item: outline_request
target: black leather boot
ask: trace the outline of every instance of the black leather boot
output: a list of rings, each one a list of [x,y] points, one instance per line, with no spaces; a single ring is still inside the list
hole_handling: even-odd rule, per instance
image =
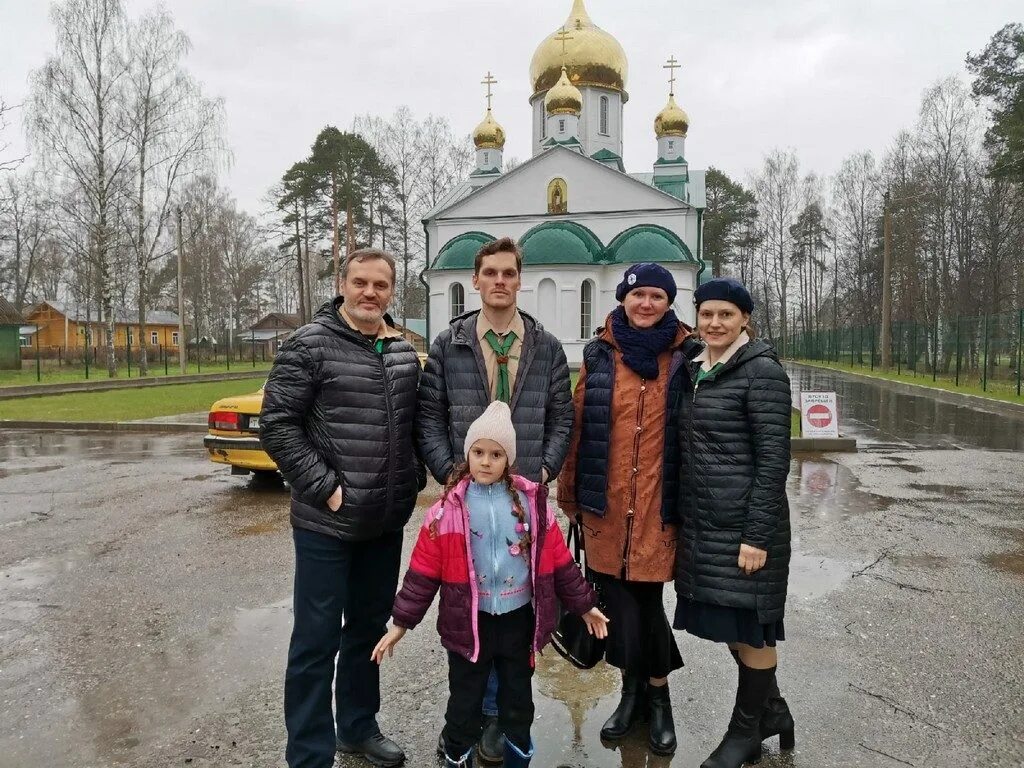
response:
[[[656,755],[667,756],[674,754],[677,746],[672,708],[668,684],[660,686],[648,685],[649,719],[649,735],[648,744],[651,751]]]
[[[481,765],[501,765],[504,759],[505,743],[505,738],[498,724],[498,716],[486,716],[485,724],[477,750],[477,756]]]
[[[748,667],[740,661],[738,667],[738,684],[734,709],[727,731],[722,741],[707,759],[701,764],[701,768],[740,768],[746,763],[756,763],[761,760],[762,748],[760,725],[762,711],[774,678],[775,668],[759,670]]]
[[[795,748],[795,724],[787,703],[781,695],[778,685],[776,676],[772,680],[767,699],[762,714],[760,728],[762,742],[778,734],[781,750],[791,750]],[[738,651],[730,649],[732,655],[737,664],[740,663]]]
[[[625,736],[634,723],[642,719],[645,714],[645,698],[647,690],[646,680],[632,674],[623,672],[622,681],[622,690],[620,702],[612,714],[604,724],[600,732],[600,738],[607,740],[617,740]]]
[[[360,754],[373,765],[385,768],[392,768],[403,764],[405,760],[405,755],[403,751],[395,742],[379,733],[361,742],[355,743],[343,742],[340,738],[337,742],[337,751],[344,753]]]

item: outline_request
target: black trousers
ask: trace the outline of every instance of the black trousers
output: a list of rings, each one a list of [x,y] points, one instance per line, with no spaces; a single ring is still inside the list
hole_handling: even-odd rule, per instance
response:
[[[530,751],[530,731],[534,716],[532,689],[533,666],[531,662],[534,619],[532,603],[509,613],[497,616],[481,612],[477,614],[480,649],[477,662],[472,662],[460,655],[449,652],[449,694],[443,738],[448,756],[457,760],[479,741],[483,729],[484,717],[481,708],[492,666],[498,676],[498,723],[506,738],[525,754]]]
[[[607,663],[643,679],[666,677],[671,672],[684,665],[664,608],[662,583],[627,581],[610,575],[590,572],[600,592],[610,624],[605,656]]]
[[[293,609],[294,617],[284,692],[285,721],[288,735],[286,757],[289,768],[330,768],[335,763],[336,737],[350,743],[363,741],[379,732],[376,715],[380,708],[379,667],[370,657],[372,649],[385,632],[397,587],[403,539],[402,531],[388,533],[376,539],[360,542],[349,542],[297,527],[293,532],[296,556]],[[332,683],[336,718],[332,710]]]

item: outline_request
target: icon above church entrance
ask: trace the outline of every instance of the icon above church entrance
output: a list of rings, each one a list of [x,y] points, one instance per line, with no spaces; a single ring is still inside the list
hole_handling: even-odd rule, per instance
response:
[[[567,186],[565,180],[561,178],[555,178],[549,183],[547,192],[548,202],[548,214],[563,214],[567,212]]]

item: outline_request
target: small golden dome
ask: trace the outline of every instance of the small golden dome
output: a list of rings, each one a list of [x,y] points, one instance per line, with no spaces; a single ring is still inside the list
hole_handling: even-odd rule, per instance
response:
[[[655,134],[659,138],[666,136],[675,136],[686,137],[689,125],[689,118],[685,111],[677,105],[674,96],[670,94],[667,104],[656,117],[654,123]]]
[[[591,85],[622,91],[626,101],[625,89],[628,71],[628,62],[622,46],[614,37],[595,25],[585,9],[583,0],[574,0],[573,7],[564,25],[564,29],[570,37],[565,43],[564,63],[567,68],[570,82],[577,86]],[[562,44],[559,38],[560,28],[544,39],[537,48],[531,61],[530,75],[535,97],[550,88],[558,81],[563,63]]]
[[[488,108],[484,118],[478,126],[472,131],[472,139],[477,149],[503,149],[505,142],[505,133],[503,129],[493,117],[490,109]]]
[[[577,115],[581,114],[583,101],[581,91],[570,82],[565,67],[562,67],[559,80],[548,91],[544,100],[546,114],[572,114]]]

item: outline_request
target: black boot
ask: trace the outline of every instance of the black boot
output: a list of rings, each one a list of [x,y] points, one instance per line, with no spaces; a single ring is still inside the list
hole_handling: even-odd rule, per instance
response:
[[[701,764],[701,768],[740,768],[745,763],[758,763],[762,755],[760,727],[762,711],[775,674],[775,667],[761,670],[748,667],[740,661],[735,705],[727,731],[722,741],[709,757]]]
[[[477,754],[479,762],[483,765],[501,765],[503,761],[504,750],[506,741],[498,724],[498,716],[486,716],[485,725],[478,745]]]
[[[649,735],[648,744],[651,751],[656,755],[667,756],[674,754],[677,746],[672,709],[668,684],[660,686],[648,685],[649,717]]]
[[[620,702],[612,714],[604,724],[600,732],[600,738],[607,740],[616,740],[624,737],[634,723],[640,720],[644,715],[645,704],[644,700],[647,689],[646,680],[632,674],[624,672],[622,679],[622,690]]]
[[[774,676],[768,693],[768,698],[762,712],[760,728],[762,742],[778,734],[780,742],[780,750],[792,750],[795,746],[795,724],[787,703],[781,695],[777,681],[777,676]],[[732,655],[737,664],[740,663],[738,651],[730,649]]]

